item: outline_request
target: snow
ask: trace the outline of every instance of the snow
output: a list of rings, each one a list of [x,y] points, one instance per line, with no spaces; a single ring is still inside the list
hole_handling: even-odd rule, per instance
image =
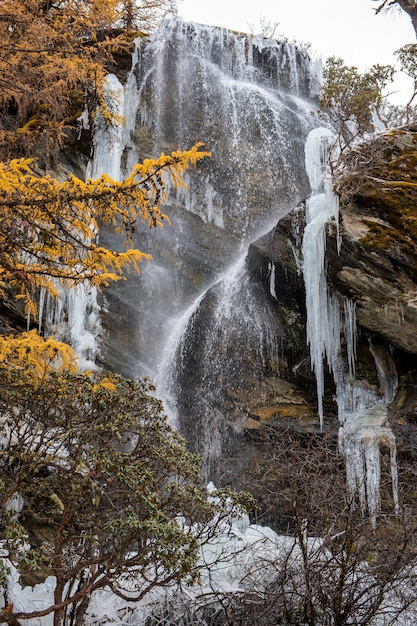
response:
[[[174,584],[165,588],[154,587],[140,602],[128,602],[115,595],[109,587],[92,592],[84,626],[143,626],[151,615],[162,613],[168,608],[172,616],[172,623],[191,624],[185,616],[202,607],[212,607],[230,597],[238,597],[247,593],[258,594],[259,598],[273,597],[277,580],[283,581],[292,601],[303,598],[305,584],[304,557],[308,559],[310,576],[316,571],[320,575],[328,571],[329,582],[333,577],[336,585],[339,574],[338,560],[327,546],[329,539],[338,541],[336,537],[326,539],[307,535],[307,524],[301,538],[302,545],[296,537],[276,534],[271,528],[249,523],[249,517],[245,513],[233,516],[218,535],[200,548],[198,567],[200,571],[200,581],[191,587]],[[416,576],[415,564],[410,564],[406,571],[400,572],[398,581],[389,585],[382,603],[369,626],[387,626],[394,623],[398,626],[413,626],[416,622],[416,602],[411,580]],[[3,550],[0,555],[9,567],[10,573],[5,593],[0,594],[0,609],[5,607],[5,596],[15,611],[45,610],[53,604],[55,580],[52,576],[34,587],[22,587],[19,581],[19,573],[7,559],[7,552]],[[356,566],[350,575],[353,580],[346,579],[345,584],[352,587],[361,599],[358,606],[368,610],[363,602],[363,595],[379,591],[379,584],[366,562]],[[53,626],[52,615],[20,621],[25,626]],[[124,588],[134,589],[137,581],[131,574],[121,580]],[[406,611],[398,611],[405,599],[410,602]],[[402,573],[409,582],[399,579]],[[392,622],[392,614],[400,616]]]
[[[92,594],[86,618],[86,626],[121,626],[127,624],[141,625],[157,604],[183,595],[181,602],[196,606],[210,597],[232,593],[243,593],[249,590],[260,590],[272,583],[282,563],[296,571],[300,566],[302,555],[299,544],[294,537],[277,535],[271,528],[249,523],[249,517],[244,513],[233,512],[216,537],[201,546],[199,560],[197,566],[200,572],[200,580],[198,584],[185,589],[176,585],[166,588],[154,588],[140,603],[128,602],[121,599],[108,588],[99,589]],[[43,582],[32,587],[22,587],[19,581],[19,573],[7,558],[7,552],[3,550],[3,559],[10,570],[6,589],[7,601],[13,604],[14,611],[25,611],[44,610],[53,604],[55,579],[52,575]],[[313,558],[319,554],[326,555],[323,539],[311,537],[305,537],[308,554]],[[52,626],[53,620],[52,615],[21,621],[26,626]],[[130,575],[123,578],[123,586],[135,589],[135,577]],[[3,604],[0,608],[4,608],[4,594],[0,594],[3,599]]]

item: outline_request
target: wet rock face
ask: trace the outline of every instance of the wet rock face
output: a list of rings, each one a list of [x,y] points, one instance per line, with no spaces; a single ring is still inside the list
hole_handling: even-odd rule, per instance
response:
[[[285,336],[278,312],[268,301],[262,286],[248,272],[246,264],[242,261],[234,269],[208,291],[191,317],[178,347],[173,370],[173,384],[176,390],[176,404],[179,430],[188,440],[192,449],[204,456],[203,471],[205,479],[218,480],[218,460],[227,457],[231,459],[243,454],[242,437],[246,428],[254,428],[265,419],[269,419],[278,413],[282,405],[291,403],[292,388],[279,377],[285,366],[282,348]],[[303,403],[303,399],[297,398],[297,404]]]
[[[251,244],[248,253],[248,265],[253,276],[263,284],[265,295],[281,319],[285,333],[283,341],[279,375],[284,385],[289,385],[289,393],[277,394],[280,399],[275,403],[266,404],[259,414],[263,416],[270,414],[273,419],[280,419],[296,429],[306,432],[319,430],[319,421],[317,413],[316,383],[314,374],[311,370],[310,356],[306,335],[306,298],[301,263],[301,251],[302,235],[305,223],[305,205],[301,204],[281,219],[273,230]],[[334,386],[332,378],[327,374],[326,383],[326,396],[324,400],[329,420],[333,421],[337,413],[336,407],[333,400]],[[248,423],[248,427],[253,427],[252,423]]]
[[[170,20],[161,26],[158,35],[142,43],[134,70],[137,88],[137,111],[133,149],[137,150],[139,159],[172,150],[189,148],[199,139],[213,155],[188,177],[189,192],[176,194],[176,201],[199,215],[206,223],[210,221],[241,239],[252,237],[267,225],[272,224],[277,211],[285,211],[299,201],[308,190],[308,182],[304,169],[304,142],[312,123],[310,111],[314,106],[310,98],[311,71],[308,56],[291,44],[255,42],[246,35],[210,27]]]
[[[249,241],[269,229],[282,214],[308,194],[308,180],[304,166],[304,141],[314,122],[311,115],[314,105],[310,62],[306,53],[292,44],[255,40],[247,35],[201,25],[184,23],[180,20],[166,20],[152,36],[139,42],[124,90],[125,141],[121,163],[121,176],[129,172],[134,163],[179,149],[187,150],[200,139],[212,155],[189,170],[184,178],[188,188],[169,189],[169,198],[164,210],[173,225],[165,225],[162,231],[143,232],[138,224],[137,246],[153,256],[151,263],[143,263],[139,279],[128,275],[126,282],[111,286],[102,293],[104,335],[101,342],[102,364],[128,376],[157,375],[161,358],[177,320],[245,251]],[[112,235],[103,231],[100,238],[105,246]]]
[[[164,209],[172,222],[152,231],[139,224],[135,237],[135,246],[152,256],[152,261],[142,263],[140,276],[127,275],[126,280],[115,283],[104,289],[101,294],[103,337],[101,341],[102,360],[106,367],[129,377],[154,374],[155,364],[168,339],[172,322],[185,307],[189,306],[203,289],[214,282],[219,272],[223,272],[235,259],[238,242],[234,236],[212,224],[207,224],[198,216],[181,207],[168,206]],[[108,230],[102,230],[100,235],[101,243],[116,248],[121,245],[120,238]]]

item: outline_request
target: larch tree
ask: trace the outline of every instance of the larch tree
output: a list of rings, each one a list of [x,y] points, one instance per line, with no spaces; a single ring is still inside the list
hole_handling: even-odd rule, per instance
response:
[[[3,551],[0,566],[0,578],[6,603],[0,611],[0,623],[19,624],[19,619],[53,614],[54,624],[82,624],[93,591],[105,587],[128,600],[140,599],[150,588],[185,579],[194,580],[198,540],[214,526],[207,524],[214,514],[220,522],[228,512],[231,493],[210,503],[198,486],[198,460],[187,451],[185,443],[170,428],[161,407],[148,385],[104,374],[78,373],[76,356],[69,346],[33,331],[0,336],[0,543],[10,562],[22,571],[40,568],[56,577],[54,599],[46,609],[20,613],[7,600],[7,560]],[[82,283],[98,287],[123,278],[128,270],[139,271],[139,263],[148,256],[133,247],[132,234],[136,229],[162,226],[168,185],[184,186],[183,174],[207,155],[199,143],[188,150],[175,152],[136,164],[125,180],[119,183],[104,175],[95,180],[82,180],[70,174],[63,181],[45,173],[45,167],[54,163],[64,143],[67,126],[71,128],[85,106],[93,119],[99,108],[109,124],[120,123],[105,106],[104,85],[106,69],[115,51],[128,49],[130,35],[119,30],[122,5],[116,0],[5,0],[0,5],[0,299],[23,303],[20,308],[36,320],[38,295],[43,290],[56,297],[58,284],[70,288]],[[125,247],[121,252],[101,247],[98,237],[100,224],[110,224],[124,237]],[[40,548],[27,546],[33,523],[45,525],[48,537]],[[144,0],[138,6],[155,11],[168,3]],[[14,509],[13,499],[22,498],[22,508]]]
[[[49,176],[38,177],[30,170],[30,161],[19,159],[0,165],[0,209],[3,217],[0,227],[0,299],[8,296],[24,302],[26,313],[37,319],[37,299],[40,289],[44,289],[53,297],[57,297],[57,284],[70,288],[81,283],[99,287],[124,278],[124,273],[131,269],[139,273],[139,263],[148,256],[133,247],[131,235],[143,223],[149,227],[161,226],[165,216],[160,209],[166,198],[166,185],[168,179],[176,186],[184,185],[182,176],[187,169],[209,154],[200,150],[200,143],[187,151],[179,151],[137,164],[124,182],[117,182],[104,175],[97,180],[84,181],[72,176],[62,183]],[[97,237],[100,223],[112,224],[125,238],[126,248],[121,253],[100,246]],[[0,340],[0,366],[10,367],[9,353],[11,337]],[[21,335],[20,341],[34,340],[39,347],[43,339],[33,332]],[[62,345],[56,341],[58,362]],[[18,349],[13,354],[24,356]]]
[[[149,227],[161,226],[166,216],[161,212],[161,205],[166,199],[166,181],[168,176],[176,187],[183,185],[182,174],[190,167],[209,154],[199,150],[201,143],[186,151],[180,151],[154,159],[148,159],[134,167],[130,175],[121,183],[103,175],[97,180],[84,181],[72,175],[62,183],[49,175],[37,177],[32,170],[30,160],[20,159],[10,161],[7,165],[0,164],[0,207],[3,217],[0,227],[0,276],[5,287],[17,289],[18,297],[25,299],[27,310],[36,315],[33,297],[35,290],[44,287],[55,296],[54,279],[65,281],[69,286],[85,281],[99,287],[119,278],[127,266],[138,271],[138,263],[148,256],[130,246],[132,234],[142,221]],[[101,247],[96,239],[100,223],[115,224],[117,231],[125,235],[127,250],[118,253]]]
[[[91,112],[96,108],[102,94],[103,80],[106,70],[106,63],[111,60],[113,52],[119,46],[127,46],[121,35],[114,39],[110,37],[112,25],[117,18],[116,0],[71,0],[67,2],[41,2],[37,0],[6,0],[0,6],[0,157],[4,160],[15,156],[38,157],[46,165],[63,145],[66,127],[74,122],[74,118],[87,102]]]
[[[147,32],[154,29],[158,22],[164,17],[176,15],[177,9],[177,4],[176,0],[121,0],[118,5],[118,9],[120,17],[120,22],[123,27],[127,29],[136,29]]]
[[[139,271],[139,262],[147,256],[132,247],[131,233],[142,224],[152,227],[161,225],[164,219],[161,208],[166,198],[166,184],[183,185],[183,172],[209,153],[200,150],[201,143],[186,151],[179,151],[136,165],[126,180],[120,183],[103,176],[98,180],[83,181],[71,175],[63,182],[44,174],[45,168],[54,164],[64,144],[67,128],[74,128],[80,113],[87,108],[91,122],[100,108],[104,115],[100,116],[109,124],[120,123],[106,106],[104,80],[109,62],[113,61],[115,52],[128,50],[132,38],[135,34],[119,28],[121,17],[132,9],[144,16],[156,18],[168,9],[166,0],[143,0],[133,3],[121,3],[117,0],[5,0],[0,5],[0,207],[2,214],[0,230],[0,298],[10,297],[24,302],[26,312],[36,319],[36,299],[41,289],[56,297],[58,283],[70,287],[83,282],[99,287],[119,278],[130,269]],[[125,237],[126,247],[122,253],[108,250],[98,244],[99,223],[112,224]],[[2,362],[7,366],[7,341],[1,340]],[[31,333],[21,338],[25,341],[36,341],[39,349],[41,338]],[[65,356],[61,364],[70,364]]]
[[[175,0],[133,0],[120,2],[115,0],[4,0],[0,4],[0,159],[21,156],[36,156],[47,162],[62,147],[66,131],[86,105],[92,114],[102,99],[103,81],[108,65],[113,62],[115,54],[129,52],[134,37],[138,35],[137,28],[149,33],[162,17],[175,11]]]

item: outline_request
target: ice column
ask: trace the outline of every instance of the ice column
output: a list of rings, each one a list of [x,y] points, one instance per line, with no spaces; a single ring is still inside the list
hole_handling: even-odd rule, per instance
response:
[[[87,178],[95,179],[99,178],[102,174],[106,174],[115,180],[120,180],[121,176],[121,159],[124,147],[123,135],[124,119],[124,88],[116,76],[112,74],[108,74],[105,79],[104,95],[105,105],[114,118],[114,122],[110,124],[102,113],[98,112],[96,118],[93,141],[93,157],[88,166],[87,173]]]
[[[332,221],[338,226],[338,198],[332,191],[328,176],[327,162],[332,132],[325,128],[316,128],[309,133],[305,148],[305,161],[312,191],[306,205],[306,225],[302,242],[303,270],[306,292],[307,324],[307,338],[310,350],[312,368],[316,377],[319,416],[321,428],[323,424],[324,365],[326,359],[331,370],[336,373],[340,367],[340,311],[337,299],[328,296],[328,292],[325,263],[326,231],[327,224]]]

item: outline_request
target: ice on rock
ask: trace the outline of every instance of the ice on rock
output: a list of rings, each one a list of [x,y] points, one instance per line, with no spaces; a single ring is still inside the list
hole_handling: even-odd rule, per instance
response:
[[[386,398],[392,399],[396,385],[395,376],[385,377],[382,394],[370,389],[355,380],[356,334],[355,305],[346,299],[342,306],[336,295],[332,293],[327,281],[325,258],[327,229],[330,223],[334,223],[339,250],[341,245],[338,228],[339,210],[337,197],[332,188],[332,180],[329,172],[328,161],[331,157],[332,133],[328,128],[315,128],[308,136],[305,148],[306,169],[311,184],[311,194],[306,204],[306,225],[302,242],[303,270],[306,292],[307,324],[307,337],[310,349],[311,365],[316,377],[318,408],[321,428],[323,424],[324,371],[326,363],[334,378],[340,426],[339,433],[339,445],[346,459],[347,487],[352,499],[358,496],[362,508],[368,511],[374,522],[380,508],[380,446],[384,444],[389,446],[391,453],[390,467],[392,479],[394,506],[398,511],[398,494],[395,438],[388,424]],[[342,357],[342,339],[346,344],[347,360]]]

